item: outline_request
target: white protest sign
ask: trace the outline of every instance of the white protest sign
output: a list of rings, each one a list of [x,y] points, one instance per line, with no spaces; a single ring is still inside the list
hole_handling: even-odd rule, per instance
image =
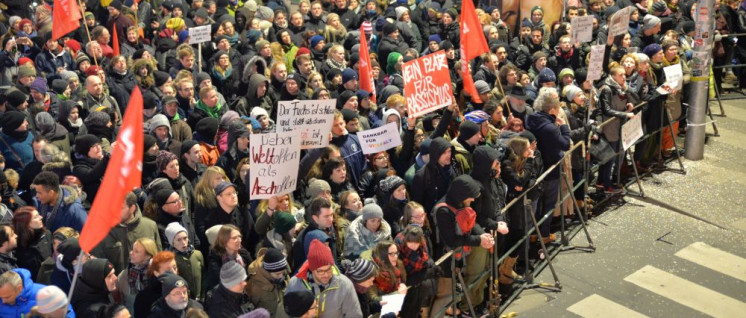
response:
[[[625,8],[618,11],[612,16],[609,28],[609,32],[612,36],[616,36],[624,34],[628,31],[629,28],[630,12],[629,8]],[[633,7],[630,7],[631,8],[637,10]]]
[[[593,45],[591,48],[591,53],[590,62],[586,79],[591,81],[600,80],[603,70],[603,62],[605,50],[605,45],[600,44],[598,45]]]
[[[682,69],[681,64],[674,64],[676,65],[671,65],[663,68],[666,79],[666,84],[670,86],[673,89],[680,88],[683,80],[683,73]]]
[[[641,113],[637,113],[633,118],[623,125],[621,131],[623,148],[625,151],[631,147],[637,140],[643,136],[643,133],[641,117]]]
[[[593,21],[593,16],[589,15],[587,16],[582,16],[573,18],[571,22],[571,43],[581,42],[580,43],[588,42],[592,41]]]
[[[329,100],[309,100],[301,101],[297,100],[289,101],[282,101],[278,102],[277,120],[277,131],[280,132],[296,131],[300,133],[301,141],[301,149],[310,149],[326,147],[329,142],[329,135],[333,122],[334,111],[336,106],[336,99]]]
[[[396,121],[377,128],[369,130],[361,131],[357,133],[358,138],[361,144],[362,152],[367,155],[387,150],[398,146],[402,144],[401,138],[399,134],[399,130]]]
[[[382,303],[384,303],[381,309],[381,315],[386,315],[384,314],[391,313],[398,314],[401,310],[406,294],[392,293],[393,294],[383,295],[382,298]]]
[[[249,187],[251,200],[267,199],[273,196],[289,193],[296,189],[300,157],[301,137],[296,131],[278,133],[254,134],[250,136],[250,147],[251,165]]]
[[[210,24],[205,26],[195,27],[188,29],[189,39],[189,44],[198,44],[203,42],[207,42],[211,40],[211,28]]]
[[[441,50],[408,62],[403,65],[402,72],[404,80],[404,95],[407,102],[408,112],[408,116],[414,116],[418,117],[453,103],[453,95],[449,70],[445,52]]]

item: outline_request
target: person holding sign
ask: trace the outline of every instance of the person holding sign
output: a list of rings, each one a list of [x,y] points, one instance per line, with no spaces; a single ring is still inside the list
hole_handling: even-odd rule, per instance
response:
[[[598,107],[600,108],[605,120],[611,117],[615,117],[619,119],[611,122],[603,126],[603,135],[615,151],[619,148],[621,120],[633,118],[634,114],[632,110],[634,106],[632,100],[633,94],[629,94],[628,87],[626,81],[626,73],[624,67],[617,65],[610,70],[610,76],[605,80],[604,84],[599,91],[599,96]],[[619,166],[612,160],[602,165],[599,171],[599,179],[604,188],[606,193],[613,194],[620,193],[622,189],[612,184],[611,178],[613,169],[614,175]]]
[[[662,63],[664,67],[664,72],[666,76],[666,83],[675,88],[672,91],[667,97],[664,105],[669,112],[667,120],[672,122],[671,127],[665,127],[662,133],[662,142],[661,146],[664,157],[670,157],[675,149],[674,140],[669,130],[673,129],[673,134],[677,134],[679,130],[679,119],[682,114],[682,98],[681,91],[684,85],[689,83],[691,76],[691,70],[686,61],[680,59],[679,52],[679,45],[678,41],[672,40],[664,40],[661,46],[663,50],[663,58]],[[669,78],[669,74],[673,73],[666,70],[675,65],[680,65],[679,80]]]

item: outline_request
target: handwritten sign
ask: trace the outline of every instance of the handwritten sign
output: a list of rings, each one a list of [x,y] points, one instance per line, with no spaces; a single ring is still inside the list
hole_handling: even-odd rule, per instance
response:
[[[404,88],[404,92],[407,102],[408,112],[408,116],[420,116],[449,105],[453,103],[453,95],[449,70],[446,58],[445,52],[442,50],[403,64],[403,75],[405,84]]]
[[[277,123],[277,132],[299,131],[301,139],[301,149],[310,149],[326,147],[329,143],[328,136],[331,130],[336,102],[335,98],[330,100],[309,100],[301,101],[297,100],[289,101],[282,101],[278,102]]]
[[[681,64],[674,64],[676,65],[671,65],[663,68],[666,79],[666,83],[673,89],[680,88],[683,80],[683,73],[682,69]]]
[[[629,8],[625,8],[620,10],[612,16],[610,25],[609,32],[612,36],[616,36],[624,34],[628,31],[629,28],[630,12]],[[629,7],[635,10],[637,10],[633,7]]]
[[[573,18],[571,22],[571,43],[582,42],[580,43],[592,41],[593,21],[593,16],[587,15]]]
[[[363,153],[367,155],[387,150],[398,146],[402,144],[398,128],[396,122],[392,122],[381,127],[374,129],[358,132],[357,135],[360,141]]]
[[[196,44],[204,42],[207,42],[211,40],[211,28],[210,24],[205,26],[195,27],[188,29],[189,39],[189,44]]]
[[[635,114],[635,116],[622,126],[622,132],[621,130],[623,148],[625,151],[631,147],[637,140],[643,136],[643,133],[641,117],[641,113]]]
[[[598,45],[593,45],[591,48],[591,52],[590,63],[588,69],[587,80],[594,81],[600,79],[603,71],[603,62],[605,50],[605,45],[600,44]]]
[[[250,136],[251,160],[251,165],[249,185],[251,200],[267,199],[273,196],[289,193],[296,189],[300,157],[300,150],[301,138],[296,131],[287,132],[260,134],[255,134]]]

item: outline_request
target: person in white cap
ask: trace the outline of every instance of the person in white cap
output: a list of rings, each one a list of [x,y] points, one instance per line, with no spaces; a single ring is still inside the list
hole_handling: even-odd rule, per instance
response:
[[[71,318],[76,317],[71,305],[68,305],[68,301],[64,292],[59,287],[52,285],[41,288],[36,296],[36,306],[31,309],[30,316],[41,316],[45,318]]]

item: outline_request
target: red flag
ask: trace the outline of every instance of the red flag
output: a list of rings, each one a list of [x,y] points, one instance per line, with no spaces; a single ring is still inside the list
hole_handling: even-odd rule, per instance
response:
[[[112,37],[113,41],[112,45],[113,51],[114,56],[120,55],[120,49],[118,37],[117,27],[115,22],[113,26],[113,35]]]
[[[52,40],[56,40],[75,30],[80,26],[81,12],[76,0],[54,0],[53,15]]]
[[[80,235],[79,243],[83,251],[89,252],[103,240],[109,232],[111,228],[120,223],[121,215],[120,209],[127,193],[133,189],[141,186],[143,147],[144,143],[143,128],[143,101],[140,89],[136,86],[131,95],[116,142],[114,147],[102,182],[92,206],[87,220]]]
[[[359,64],[359,78],[360,88],[371,93],[372,93],[371,101],[375,103],[376,102],[375,89],[374,82],[372,78],[372,70],[370,62],[370,55],[368,49],[367,39],[364,31],[363,26],[361,26],[360,33]]]
[[[475,103],[482,103],[473,81],[469,67],[469,61],[476,57],[489,52],[489,48],[485,38],[472,1],[462,1],[462,8],[460,19],[460,47],[461,67],[459,70],[466,93],[470,95],[472,99]]]

